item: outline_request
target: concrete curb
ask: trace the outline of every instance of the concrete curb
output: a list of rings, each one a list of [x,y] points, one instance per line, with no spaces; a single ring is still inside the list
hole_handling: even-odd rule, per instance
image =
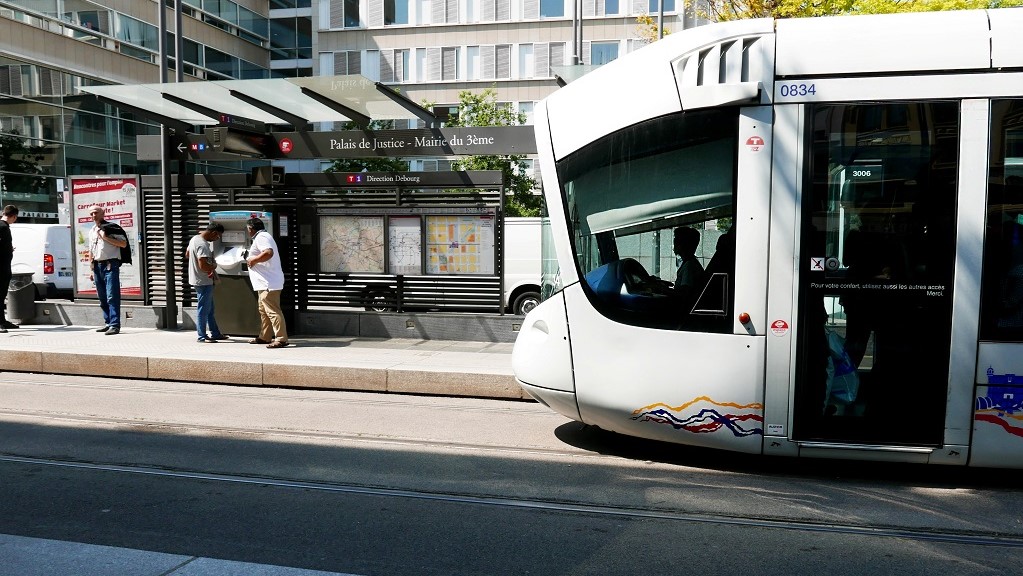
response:
[[[302,338],[296,346],[272,352],[237,341],[213,345],[195,343],[192,332],[126,329],[110,340],[88,328],[53,326],[14,331],[0,337],[0,370],[6,371],[226,384],[490,398],[522,400],[529,398],[516,383],[510,368],[510,345],[502,344],[383,339],[374,341],[358,338]]]

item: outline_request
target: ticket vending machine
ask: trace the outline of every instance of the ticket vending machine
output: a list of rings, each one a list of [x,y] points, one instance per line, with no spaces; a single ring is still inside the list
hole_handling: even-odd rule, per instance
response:
[[[214,286],[215,317],[219,327],[225,334],[241,336],[258,334],[260,328],[257,307],[257,297],[251,286],[248,269],[245,263],[251,241],[246,224],[249,219],[255,217],[262,220],[267,230],[273,230],[273,213],[267,211],[239,208],[231,208],[218,211],[211,211],[209,217],[210,223],[221,223],[224,227],[224,232],[220,240],[213,243],[212,249],[217,266],[216,271],[220,278],[220,283]]]

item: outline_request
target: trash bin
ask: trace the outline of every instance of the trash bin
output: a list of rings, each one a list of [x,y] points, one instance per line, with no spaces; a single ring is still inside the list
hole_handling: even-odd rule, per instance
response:
[[[9,286],[9,290],[6,302],[7,319],[29,320],[35,317],[35,287],[33,283],[33,273],[13,271]]]

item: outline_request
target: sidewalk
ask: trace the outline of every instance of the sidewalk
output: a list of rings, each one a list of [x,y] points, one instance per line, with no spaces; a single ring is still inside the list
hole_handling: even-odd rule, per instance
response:
[[[514,381],[510,357],[513,344],[505,343],[319,336],[291,338],[289,346],[277,350],[247,343],[248,336],[212,343],[197,343],[194,331],[122,327],[121,333],[112,337],[95,331],[96,326],[27,325],[0,335],[0,370],[8,371],[268,386],[517,399],[529,398]]]

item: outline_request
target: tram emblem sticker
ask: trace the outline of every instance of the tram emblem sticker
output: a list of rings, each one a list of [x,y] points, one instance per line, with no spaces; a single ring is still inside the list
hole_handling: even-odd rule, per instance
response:
[[[287,138],[282,138],[279,143],[279,147],[282,153],[286,154],[290,154],[294,149],[294,145],[291,139]]]
[[[746,141],[746,145],[750,152],[760,152],[765,145],[764,139],[758,136],[750,136]]]
[[[789,329],[789,326],[787,322],[781,319],[779,319],[772,322],[770,328],[772,332],[775,336],[782,336],[786,335]]]

